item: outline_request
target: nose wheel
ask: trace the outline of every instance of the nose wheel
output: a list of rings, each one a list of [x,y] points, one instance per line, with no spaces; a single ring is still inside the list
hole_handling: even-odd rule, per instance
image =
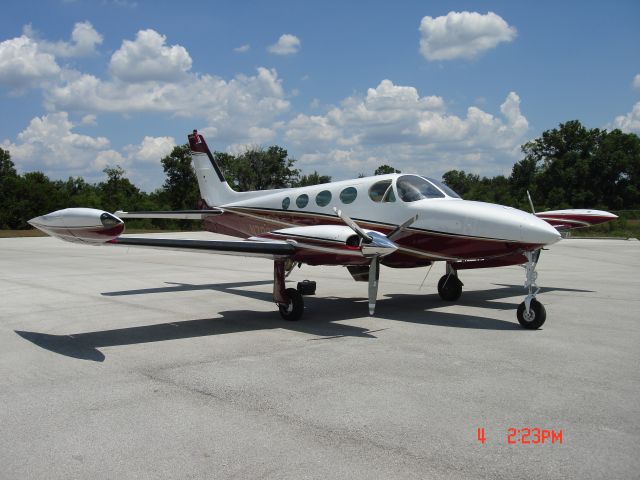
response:
[[[528,329],[538,329],[546,322],[546,311],[543,305],[537,301],[536,296],[540,290],[536,283],[537,278],[536,265],[541,251],[538,250],[534,252],[524,252],[528,262],[524,266],[526,273],[526,278],[524,286],[528,291],[528,293],[524,300],[519,306],[517,312],[517,319],[522,327]]]

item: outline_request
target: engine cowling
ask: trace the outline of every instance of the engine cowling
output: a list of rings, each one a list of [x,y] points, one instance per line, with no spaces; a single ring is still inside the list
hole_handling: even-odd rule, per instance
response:
[[[51,236],[70,242],[93,244],[101,244],[111,241],[124,232],[125,226],[123,220],[108,212],[90,208],[68,208],[30,219],[28,223]]]

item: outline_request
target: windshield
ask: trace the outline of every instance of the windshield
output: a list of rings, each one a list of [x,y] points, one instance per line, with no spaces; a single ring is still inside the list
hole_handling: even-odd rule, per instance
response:
[[[426,178],[432,183],[436,185],[439,188],[447,195],[454,198],[460,198],[462,197],[458,194],[452,189],[442,182],[439,181],[429,177],[424,177]]]
[[[442,192],[431,183],[424,178],[414,175],[404,175],[398,178],[396,185],[399,197],[406,202],[411,202],[423,199],[434,198],[444,198],[445,196]]]

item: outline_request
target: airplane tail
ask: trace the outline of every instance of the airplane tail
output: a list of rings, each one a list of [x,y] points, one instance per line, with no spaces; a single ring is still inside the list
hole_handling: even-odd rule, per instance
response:
[[[193,133],[188,135],[188,137],[193,163],[199,186],[200,193],[202,198],[210,207],[222,205],[236,201],[243,195],[232,190],[226,181],[222,171],[209,149],[203,136],[196,131],[198,130],[193,130]]]

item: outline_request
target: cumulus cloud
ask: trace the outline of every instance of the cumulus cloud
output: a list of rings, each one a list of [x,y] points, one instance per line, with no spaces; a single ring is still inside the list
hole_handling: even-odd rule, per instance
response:
[[[281,80],[276,71],[260,67],[254,76],[239,75],[228,81],[213,75],[189,75],[179,81],[171,83],[161,82],[123,83],[119,81],[106,81],[89,74],[70,74],[64,84],[47,90],[44,95],[48,109],[96,113],[105,112],[129,113],[134,112],[165,112],[172,115],[201,118],[207,121],[212,132],[217,136],[223,136],[231,142],[247,142],[262,141],[264,136],[262,131],[257,139],[252,134],[251,127],[270,128],[275,118],[289,109],[290,103],[286,100]]]
[[[43,165],[50,168],[64,167],[77,170],[87,166],[98,152],[109,149],[109,141],[104,137],[93,137],[76,133],[72,130],[75,126],[70,120],[67,112],[59,112],[33,118],[29,124],[17,137],[17,142],[3,141],[3,148],[8,149],[17,165],[22,167],[34,165]]]
[[[23,35],[22,36],[0,42],[0,83],[13,88],[22,88],[26,86],[33,86],[43,80],[51,78],[59,74],[61,70],[52,54],[43,52],[38,48],[38,44],[27,36]]]
[[[118,79],[125,82],[163,81],[170,82],[184,78],[186,73],[191,69],[192,60],[186,49],[179,45],[165,46],[166,37],[151,29],[138,31],[135,41],[124,40],[120,48],[112,55],[109,66],[110,73]]]
[[[624,115],[616,117],[613,123],[613,128],[617,128],[625,132],[630,133],[635,133],[640,134],[640,101],[633,106],[632,111]]]
[[[425,16],[421,21],[419,29],[421,34],[420,45],[420,52],[428,60],[449,60],[459,58],[473,58],[485,51],[496,47],[499,43],[512,41],[517,33],[515,28],[511,26],[500,16],[492,12],[483,15],[476,12],[456,12],[452,11],[445,16],[435,17]]]
[[[520,97],[514,92],[509,93],[500,107],[500,117],[486,112],[475,106],[469,106],[465,116],[458,116],[447,112],[444,100],[437,96],[420,96],[414,87],[394,85],[390,80],[384,80],[375,88],[369,88],[364,99],[356,96],[346,98],[340,106],[331,108],[326,115],[298,115],[286,124],[284,138],[305,152],[299,158],[305,168],[327,170],[327,165],[354,173],[372,171],[380,164],[387,163],[403,170],[440,172],[456,167],[476,171],[479,165],[493,169],[507,157],[510,162],[528,132],[528,122],[520,110]]]
[[[267,47],[267,49],[270,53],[278,55],[288,55],[297,53],[301,47],[301,43],[298,37],[294,35],[288,34],[282,34],[276,43]]]
[[[249,44],[246,44],[242,45],[233,49],[234,52],[239,53],[244,53],[249,51],[250,50],[250,46]]]
[[[640,74],[636,74],[633,80],[633,87],[637,89],[640,89]]]
[[[36,32],[30,24],[23,27],[23,34],[37,43],[40,51],[52,54],[57,57],[80,57],[94,55],[96,52],[96,47],[103,43],[103,36],[95,30],[89,21],[75,23],[70,42],[64,41],[52,42],[41,39],[37,31]]]
[[[75,131],[77,125],[71,121],[67,112],[59,112],[33,118],[25,129],[17,135],[15,141],[5,139],[0,145],[4,149],[9,150],[13,160],[20,171],[39,170],[55,177],[83,176],[90,181],[97,181],[102,178],[102,171],[105,167],[119,165],[126,169],[130,178],[135,179],[145,188],[152,189],[158,185],[149,180],[149,175],[144,173],[152,165],[159,165],[160,159],[167,155],[176,145],[175,138],[167,136],[145,136],[139,144],[126,145],[119,151],[112,148],[108,139],[101,136],[92,136],[80,134]],[[157,178],[161,168],[151,168]]]
[[[176,145],[175,139],[169,136],[153,137],[149,136],[145,136],[140,144],[136,145],[128,145],[123,149],[127,154],[129,161],[136,161],[157,163],[161,159],[170,153]]]

